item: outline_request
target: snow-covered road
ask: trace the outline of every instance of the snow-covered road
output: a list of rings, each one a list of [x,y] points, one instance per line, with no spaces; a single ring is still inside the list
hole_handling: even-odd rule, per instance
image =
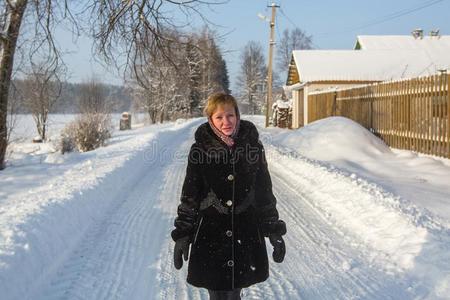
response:
[[[318,166],[316,170],[311,170],[311,164],[307,161],[303,161],[304,166],[299,165],[299,161],[284,157],[284,159],[270,161],[275,194],[279,200],[278,205],[280,214],[288,225],[289,233],[286,238],[288,253],[285,263],[278,265],[272,263],[272,277],[269,281],[270,286],[274,288],[272,299],[411,299],[405,279],[379,269],[379,267],[368,259],[368,249],[355,249],[353,244],[358,241],[347,236],[344,232],[329,221],[326,214],[313,205],[314,201],[331,197],[348,197],[345,193],[337,194],[330,193],[328,189],[324,190],[324,184],[317,182],[317,173],[324,172]],[[266,292],[262,290],[255,299],[263,299]],[[328,181],[326,185],[331,186],[336,182]]]
[[[168,280],[182,283],[182,278],[175,273],[171,259],[172,243],[168,234],[171,229],[185,169],[185,153],[189,150],[193,127],[189,126],[176,130],[163,131],[144,149],[123,167],[123,182],[120,186],[108,188],[113,205],[104,215],[92,224],[81,241],[75,246],[54,275],[47,286],[42,289],[36,299],[145,299],[166,298],[165,294],[168,290]],[[181,299],[173,293],[175,299]]]
[[[354,176],[288,151],[274,144],[266,143],[266,150],[280,216],[286,221],[288,229],[286,237],[287,255],[283,264],[275,264],[270,257],[270,279],[244,291],[244,299],[405,299],[444,298],[448,287],[448,250],[450,238],[446,229],[424,221],[418,225],[416,216],[405,212],[405,207],[396,208],[396,199],[373,185]],[[61,228],[64,249],[49,259],[44,249],[31,249],[29,254],[42,259],[42,266],[31,269],[32,284],[20,282],[20,272],[27,272],[26,267],[16,260],[12,261],[11,268],[24,268],[18,272],[0,270],[1,286],[9,286],[8,295],[13,299],[93,299],[208,299],[206,290],[193,288],[185,284],[186,266],[179,272],[172,266],[173,244],[170,237],[186,166],[186,156],[193,139],[193,133],[202,120],[194,120],[174,128],[165,128],[152,135],[149,142],[91,189],[80,193],[80,197],[108,199],[100,212],[92,213],[72,238]],[[427,250],[438,258],[446,260],[437,263],[427,261]],[[381,214],[385,216],[383,221],[375,219]],[[424,270],[431,265],[438,270]],[[45,264],[51,260],[51,267]],[[437,269],[439,263],[445,266]],[[46,239],[44,232],[40,237]]]

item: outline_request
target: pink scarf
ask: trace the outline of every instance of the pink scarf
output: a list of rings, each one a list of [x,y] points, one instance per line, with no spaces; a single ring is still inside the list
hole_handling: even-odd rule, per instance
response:
[[[213,131],[228,147],[232,147],[233,146],[235,142],[234,140],[238,133],[239,129],[240,121],[240,117],[238,112],[236,113],[237,120],[235,128],[233,132],[230,136],[228,136],[221,132],[213,123],[211,117],[208,117],[208,122],[210,126]]]

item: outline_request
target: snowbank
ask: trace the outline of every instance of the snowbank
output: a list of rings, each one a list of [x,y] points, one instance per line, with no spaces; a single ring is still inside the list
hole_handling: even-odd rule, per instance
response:
[[[37,144],[21,143],[13,146],[15,151],[9,166],[0,173],[0,287],[4,299],[27,299],[55,272],[92,225],[110,210],[121,203],[122,197],[111,197],[113,191],[127,192],[127,188],[136,180],[133,170],[142,164],[144,154],[144,161],[151,161],[153,142],[161,132],[175,130],[191,125],[192,120],[152,126],[129,131],[115,132],[107,146],[85,153],[74,153],[63,155],[54,152],[50,144]]]
[[[309,202],[348,237],[355,248],[368,248],[368,260],[383,268],[416,276],[424,283],[422,290],[429,290],[425,294],[432,298],[446,298],[450,293],[450,256],[448,249],[450,242],[450,160],[415,154],[408,151],[392,150],[379,139],[358,124],[346,118],[333,117],[314,122],[298,130],[267,129],[263,136],[266,144],[270,145],[268,153],[270,160],[283,163],[287,172],[298,179],[297,189],[308,196]]]
[[[288,223],[286,264],[271,266],[271,272],[277,273],[269,281],[249,290],[254,295],[288,298],[281,295],[295,295],[291,299],[300,298],[307,281],[313,300],[333,295],[337,298],[390,298],[445,299],[450,295],[450,186],[450,161],[390,148],[359,125],[345,118],[331,118],[318,121],[298,130],[263,129],[264,117],[251,117],[260,127],[261,138],[265,146],[281,214]],[[112,266],[91,265],[97,258],[85,261],[83,256],[91,255],[84,240],[87,235],[93,244],[103,239],[104,247],[118,247],[104,240],[119,225],[105,216],[121,207],[125,195],[148,170],[144,167],[160,168],[159,177],[167,171],[168,179],[153,182],[157,190],[163,181],[171,190],[169,197],[156,200],[150,210],[169,215],[175,213],[177,202],[175,195],[182,182],[186,152],[184,147],[191,142],[194,128],[204,120],[196,119],[146,127],[115,133],[107,146],[91,152],[62,155],[54,151],[50,144],[15,143],[9,167],[0,173],[0,289],[4,299],[22,299],[38,295],[45,286],[62,296],[69,289],[81,298],[95,299],[95,292],[115,293],[116,289],[104,291],[102,283],[127,281],[122,296],[139,289],[138,295],[147,295],[162,299],[197,298],[207,297],[204,291],[186,288],[185,273],[173,273],[171,246],[166,224],[153,223],[168,250],[162,252],[158,246],[151,252],[153,265],[130,264],[129,272],[161,266],[161,274],[147,273],[157,279],[150,285],[144,280],[134,286],[134,281],[113,264],[101,246],[92,255],[106,255],[102,261]],[[121,251],[132,251],[134,245],[126,231],[117,242],[131,245],[115,252],[121,259],[130,258]],[[158,146],[169,140],[172,154]],[[147,227],[133,227],[134,232],[145,231]],[[111,227],[94,226],[103,222],[110,223]],[[85,263],[83,269],[70,264]],[[66,274],[65,266],[71,267],[71,275]],[[168,297],[160,289],[170,289]],[[139,258],[148,248],[144,248],[139,252]],[[82,281],[89,286],[77,286]],[[329,287],[327,291],[321,290],[325,285]]]
[[[271,142],[289,148],[308,158],[328,163],[341,169],[356,174],[370,182],[374,182],[385,190],[394,194],[436,214],[450,222],[450,160],[414,153],[410,151],[391,149],[382,141],[360,125],[347,118],[339,117],[332,117],[314,122],[301,129],[289,131],[277,129],[271,130]]]

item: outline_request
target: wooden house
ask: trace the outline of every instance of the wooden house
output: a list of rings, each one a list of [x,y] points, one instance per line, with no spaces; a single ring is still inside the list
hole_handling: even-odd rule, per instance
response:
[[[308,95],[314,92],[359,86],[377,82],[430,75],[450,69],[450,36],[433,36],[422,37],[418,36],[358,36],[354,50],[297,50],[293,51],[285,88],[288,97],[292,99],[292,128],[298,128],[308,124]]]

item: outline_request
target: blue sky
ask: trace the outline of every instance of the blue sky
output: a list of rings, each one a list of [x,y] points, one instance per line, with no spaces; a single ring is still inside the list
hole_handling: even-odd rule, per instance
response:
[[[352,49],[357,35],[380,34],[384,35],[397,34],[409,34],[414,28],[422,28],[426,33],[434,29],[440,29],[441,34],[450,35],[450,0],[404,0],[390,1],[386,0],[370,1],[343,0],[339,1],[326,0],[322,1],[304,0],[279,0],[274,2],[281,7],[277,10],[276,29],[276,41],[280,37],[283,30],[297,26],[313,37],[314,47],[318,49]],[[269,31],[269,24],[257,17],[258,12],[270,17],[271,10],[268,6],[273,1],[259,0],[231,0],[225,4],[201,9],[210,21],[218,25],[216,29],[223,36],[221,44],[229,70],[230,82],[234,86],[239,68],[239,58],[240,52],[247,42],[251,40],[259,41],[267,51],[268,47]],[[59,44],[66,50],[73,51],[72,55],[66,55],[66,62],[72,73],[71,81],[80,81],[94,73],[102,80],[114,83],[121,83],[120,79],[101,67],[92,59],[90,41],[84,38],[78,40],[77,45],[73,44],[70,36],[66,33],[58,34]],[[279,74],[283,79],[286,74]]]

